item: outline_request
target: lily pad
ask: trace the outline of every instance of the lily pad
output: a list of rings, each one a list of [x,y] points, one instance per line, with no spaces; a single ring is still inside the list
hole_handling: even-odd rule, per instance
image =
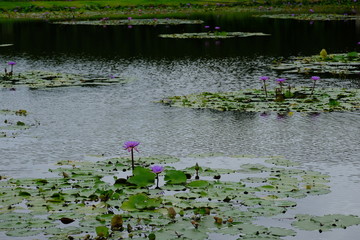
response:
[[[189,33],[169,34],[163,34],[159,35],[159,37],[163,38],[167,38],[188,39],[222,39],[227,38],[244,37],[265,36],[270,36],[270,34],[261,33],[243,32],[213,32],[205,33],[207,32],[203,32],[199,33]]]
[[[155,208],[160,206],[161,202],[161,199],[157,198],[149,198],[147,195],[143,194],[137,194],[129,197],[129,199],[122,204],[121,207],[123,210],[132,211],[142,210],[155,209]]]
[[[0,47],[6,47],[13,46],[13,44],[0,44]]]
[[[322,50],[320,55],[307,56],[291,58],[288,60],[274,64],[271,68],[280,72],[298,74],[298,73],[305,74],[328,74],[344,76],[345,75],[358,75],[360,72],[360,58],[357,52],[342,53],[334,54],[327,54],[326,50]]]
[[[168,170],[165,172],[165,176],[164,180],[165,180],[167,184],[182,184],[186,183],[187,178],[186,177],[185,173],[183,171],[175,170]]]
[[[202,20],[198,20],[178,19],[155,19],[157,18],[151,19],[126,19],[114,20],[103,18],[104,19],[90,21],[92,20],[86,21],[67,21],[53,22],[54,24],[73,25],[101,25],[99,26],[108,25],[108,26],[113,25],[117,26],[120,25],[130,25],[134,26],[141,25],[173,25],[194,24],[202,24],[203,22]]]
[[[225,92],[215,93],[207,92],[185,95],[187,96],[173,96],[160,100],[159,102],[166,105],[178,107],[184,107],[198,109],[213,109],[221,111],[263,112],[274,111],[281,115],[296,112],[321,112],[344,111],[355,111],[360,109],[360,89],[318,88],[311,94],[312,88],[300,87],[302,88],[292,88],[291,92],[298,93],[291,97],[286,97],[280,101],[276,98],[276,92],[272,90],[267,90],[267,97],[260,89],[247,89],[234,92]],[[332,99],[336,99],[338,105],[331,104]],[[299,97],[300,93],[307,98]]]
[[[334,14],[314,13],[311,13],[307,14],[266,14],[260,15],[258,16],[267,18],[284,19],[293,19],[297,20],[316,21],[320,21],[339,20],[343,21],[346,20],[356,20],[358,16],[354,15]]]
[[[99,77],[85,76],[76,74],[58,73],[42,71],[31,71],[29,72],[16,73],[11,76],[0,76],[0,86],[5,87],[12,87],[18,85],[27,86],[31,89],[45,88],[66,87],[71,87],[76,86],[87,87],[104,86],[122,83],[126,83],[130,81],[130,79],[121,78],[112,76],[107,78],[105,77]]]
[[[136,167],[133,172],[133,176],[132,176],[127,180],[129,183],[137,185],[139,187],[144,187],[148,186],[153,185],[156,177],[156,173],[155,175],[150,169],[141,167]]]
[[[292,223],[293,226],[302,230],[315,231],[313,230],[326,231],[337,228],[347,228],[347,227],[360,224],[360,219],[358,216],[350,215],[334,214],[330,215],[318,216],[313,216],[305,214],[296,215],[296,221]]]

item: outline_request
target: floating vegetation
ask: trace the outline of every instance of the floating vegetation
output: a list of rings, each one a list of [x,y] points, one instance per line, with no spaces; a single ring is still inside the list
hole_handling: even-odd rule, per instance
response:
[[[21,110],[14,111],[10,110],[0,110],[0,138],[8,137],[15,137],[19,135],[22,131],[28,129],[32,126],[34,126],[38,124],[39,123],[33,122],[35,123],[27,123],[32,120],[26,119],[25,118],[28,114],[26,110],[21,109]]]
[[[0,47],[6,47],[13,46],[13,44],[0,44]]]
[[[172,34],[163,34],[159,35],[159,37],[164,38],[169,38],[188,39],[207,39],[212,38],[216,39],[223,38],[247,37],[258,36],[270,36],[270,34],[261,33],[243,32],[202,32],[200,33],[192,33]]]
[[[181,170],[164,163],[180,160],[169,155],[142,159],[143,166],[136,166],[131,177],[118,178],[119,172],[123,175],[131,174],[131,158],[122,157],[95,162],[65,161],[59,162],[59,167],[50,171],[60,175],[59,177],[39,178],[4,179],[0,181],[0,231],[5,233],[8,237],[26,237],[33,236],[49,239],[114,239],[124,238],[145,239],[207,239],[212,232],[237,236],[241,235],[241,239],[278,239],[289,236],[295,236],[296,232],[290,229],[257,225],[252,223],[260,217],[270,217],[283,214],[297,206],[296,199],[314,195],[326,194],[330,192],[328,184],[330,176],[314,171],[307,171],[298,167],[299,164],[280,157],[267,157],[265,163],[245,164],[237,169],[211,169],[204,166],[198,166],[200,180],[194,177],[194,167]],[[336,227],[345,227],[360,224],[359,217],[336,214],[323,217],[297,214],[293,226],[306,230],[329,230]],[[240,181],[222,181],[219,177],[209,181],[210,176],[224,175],[229,173],[244,176]],[[155,173],[149,168],[149,164],[164,164],[163,171]],[[159,187],[156,181],[157,177],[161,177],[163,184]],[[244,162],[240,157],[233,157],[235,162]],[[114,184],[103,179],[113,178]]]
[[[54,24],[75,25],[110,25],[133,25],[131,26],[138,25],[173,25],[194,24],[202,24],[203,22],[202,20],[198,20],[176,19],[169,19],[171,18],[163,19],[159,19],[155,18],[151,19],[132,19],[134,18],[127,19],[115,20],[111,20],[107,18],[103,18],[99,20],[77,21],[64,21],[54,22]]]
[[[159,102],[169,106],[184,107],[199,109],[213,109],[223,111],[265,112],[269,111],[280,112],[321,112],[344,111],[355,111],[360,109],[360,89],[321,88],[316,88],[314,91],[313,88],[300,87],[298,88],[283,89],[283,93],[278,94],[277,89],[273,90],[267,90],[267,98],[263,90],[257,89],[248,89],[231,92],[216,93],[206,92],[181,96],[175,96],[166,98],[159,101]]]
[[[360,55],[356,52],[352,52],[340,54],[332,54],[328,55],[324,49],[320,52],[320,55],[316,55],[307,57],[299,57],[293,58],[286,62],[279,63],[271,67],[272,69],[286,73],[298,73],[307,74],[311,73],[322,74],[348,75],[360,75]]]
[[[284,19],[291,19],[300,20],[315,21],[315,20],[319,21],[338,20],[343,20],[341,21],[348,20],[358,20],[357,16],[353,15],[341,14],[324,14],[318,13],[320,14],[314,13],[310,13],[308,14],[268,14],[260,15],[258,16],[267,18]]]
[[[111,85],[121,83],[126,83],[130,81],[129,79],[125,79],[120,77],[112,76],[107,78],[103,77],[87,77],[82,75],[61,73],[57,73],[41,71],[29,71],[31,72],[26,72],[9,75],[10,74],[6,74],[2,76],[0,74],[0,86],[5,87],[13,87],[18,85],[22,85],[27,86],[32,89],[45,88],[64,87],[68,87],[79,86],[83,87],[90,86],[88,87]]]

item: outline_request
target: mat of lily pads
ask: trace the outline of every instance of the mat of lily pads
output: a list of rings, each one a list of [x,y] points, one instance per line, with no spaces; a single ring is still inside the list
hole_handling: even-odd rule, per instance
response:
[[[330,176],[314,171],[305,170],[299,164],[280,157],[267,157],[259,159],[253,158],[255,163],[242,164],[243,160],[241,156],[232,156],[233,162],[238,163],[236,168],[224,169],[210,168],[201,164],[175,170],[174,165],[179,159],[172,156],[154,156],[136,159],[137,165],[132,174],[130,170],[131,160],[127,157],[113,158],[96,162],[62,161],[58,163],[58,168],[51,170],[55,176],[51,178],[11,178],[1,177],[0,186],[0,231],[10,239],[20,237],[43,239],[121,239],[125,238],[144,239],[208,239],[210,233],[230,235],[244,239],[280,239],[298,234],[296,230],[277,227],[261,226],[253,222],[260,217],[271,218],[283,214],[297,206],[297,199],[330,193],[328,184]],[[310,231],[326,231],[360,224],[360,217],[340,214],[320,216],[303,215],[299,214],[291,218],[293,228]],[[165,170],[159,174],[161,181],[160,189],[155,188],[156,175],[149,168],[155,164],[163,166]],[[221,180],[229,175],[241,176],[240,181]],[[193,161],[202,161],[200,156]]]
[[[54,22],[54,24],[76,25],[173,25],[192,24],[202,24],[203,22],[202,20],[198,20],[176,19],[128,19],[112,20],[105,18],[99,20],[77,21],[64,21]]]
[[[296,57],[284,62],[280,62],[276,64],[274,64],[271,68],[275,70],[287,73],[303,73],[307,74],[310,73],[323,74],[346,75],[360,75],[360,58],[358,52],[353,52],[337,54],[328,54],[326,52],[322,55],[316,55],[305,57]]]
[[[15,111],[6,109],[0,109],[0,138],[13,138],[17,136],[23,131],[33,126],[37,126],[39,123],[34,120],[27,117],[28,113],[27,111],[22,109],[20,110]]]
[[[263,36],[270,36],[270,34],[261,33],[243,32],[213,32],[209,33],[205,32],[200,32],[202,33],[191,33],[167,34],[163,34],[159,35],[159,37],[164,38],[169,38],[188,39],[204,39],[213,38],[217,39],[222,38],[227,38],[244,37]]]
[[[223,111],[265,112],[269,111],[278,112],[321,112],[344,111],[355,111],[360,109],[360,89],[323,88],[319,89],[315,88],[313,95],[311,95],[311,88],[301,87],[303,88],[293,88],[290,90],[284,90],[284,98],[281,102],[275,98],[275,93],[272,89],[267,91],[268,97],[266,97],[264,91],[257,89],[247,89],[234,92],[221,92],[217,93],[205,92],[192,94],[184,96],[174,96],[162,99],[160,102],[166,105],[180,107],[186,107],[198,109],[213,109]]]
[[[303,14],[299,14],[292,13],[288,14],[268,14],[258,15],[261,17],[271,18],[280,19],[287,19],[304,20],[313,21],[318,20],[316,21],[341,20],[356,20],[359,18],[355,15],[339,14],[319,14],[315,13]]]
[[[15,73],[11,76],[4,75],[0,75],[0,87],[12,87],[21,85],[26,86],[32,89],[43,88],[66,87],[80,86],[82,87],[103,86],[122,83],[126,83],[130,81],[130,79],[124,79],[126,78],[112,76],[110,77],[92,77],[75,74],[59,73],[50,72],[42,71],[28,71],[30,72]]]

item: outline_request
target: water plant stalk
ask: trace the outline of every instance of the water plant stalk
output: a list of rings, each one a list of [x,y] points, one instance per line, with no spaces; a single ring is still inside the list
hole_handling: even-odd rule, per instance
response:
[[[264,82],[270,78],[266,76],[262,76],[261,78],[260,76],[260,80],[264,81],[263,82],[263,86],[265,94],[266,99],[268,97],[267,94],[266,83]]]
[[[129,152],[131,153],[131,158],[132,170],[133,172],[135,167],[134,160],[134,150],[138,151],[137,148],[137,147],[140,143],[136,141],[127,141],[129,142],[125,142],[123,148]]]
[[[317,81],[321,78],[317,76],[312,76],[311,79],[313,80],[313,84],[311,93],[311,97],[313,97],[314,89],[315,89],[316,81]]]

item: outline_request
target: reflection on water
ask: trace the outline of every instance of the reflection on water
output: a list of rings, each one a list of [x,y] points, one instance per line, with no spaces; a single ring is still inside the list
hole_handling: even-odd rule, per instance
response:
[[[291,117],[280,118],[274,113],[266,116],[255,113],[221,112],[167,107],[154,102],[169,95],[180,95],[204,91],[231,91],[240,89],[260,87],[259,76],[267,75],[274,79],[281,76],[277,73],[270,71],[267,67],[275,57],[304,54],[315,54],[322,48],[328,48],[328,52],[353,50],[357,39],[354,22],[315,22],[312,26],[305,22],[209,16],[206,24],[221,25],[224,30],[235,31],[258,31],[273,34],[268,38],[253,38],[216,41],[198,40],[166,40],[157,38],[158,33],[201,31],[203,26],[147,27],[136,27],[129,29],[122,27],[65,26],[42,23],[4,23],[0,25],[1,41],[15,43],[14,47],[0,49],[0,57],[3,61],[14,60],[18,62],[14,71],[34,69],[105,76],[113,74],[131,79],[131,83],[107,87],[85,88],[63,88],[31,91],[20,87],[13,91],[3,89],[0,93],[0,109],[27,109],[30,119],[39,121],[40,125],[25,131],[17,137],[0,139],[0,175],[21,176],[41,175],[58,160],[84,160],[90,155],[114,156],[125,153],[121,146],[125,140],[140,140],[140,155],[168,154],[180,156],[196,153],[221,152],[228,154],[282,155],[305,164],[307,168],[311,168],[328,173],[332,176],[332,194],[299,202],[300,211],[322,214],[330,212],[360,214],[359,197],[360,165],[360,113],[325,113],[318,115],[295,114]],[[319,86],[348,87],[359,87],[359,79],[345,79],[326,77],[319,82]],[[308,239],[339,239],[344,235],[348,239],[359,234],[359,228],[345,231],[340,230],[327,233],[326,238],[312,235]],[[308,85],[310,76],[288,76],[286,81],[292,85]]]

